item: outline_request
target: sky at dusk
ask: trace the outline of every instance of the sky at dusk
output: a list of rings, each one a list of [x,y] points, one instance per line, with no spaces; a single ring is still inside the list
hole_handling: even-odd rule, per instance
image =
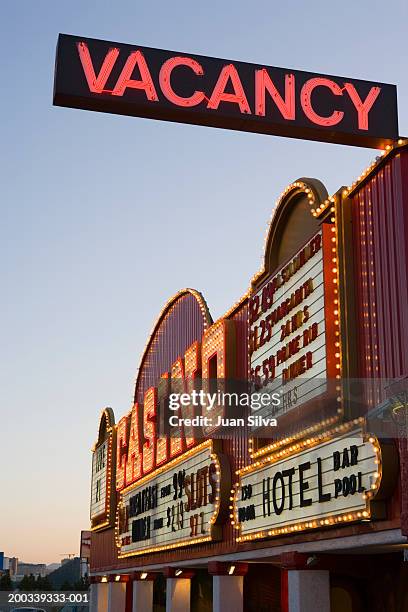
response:
[[[1,332],[0,521],[0,551],[28,562],[57,562],[68,553],[79,553],[80,530],[89,528],[90,450],[96,438],[100,410],[111,405],[117,419],[131,407],[136,371],[153,323],[167,299],[183,287],[194,287],[204,294],[214,319],[220,316],[246,291],[251,277],[260,267],[265,230],[276,198],[289,183],[301,176],[320,178],[331,193],[353,181],[378,153],[373,150],[281,138],[52,107],[52,96],[55,49],[59,32],[265,64],[398,84],[400,135],[408,135],[408,92],[406,28],[408,20],[408,5],[405,0],[346,2],[209,0],[198,3],[182,0],[173,3],[129,0],[11,0],[1,3],[1,144],[0,148],[2,328]]]

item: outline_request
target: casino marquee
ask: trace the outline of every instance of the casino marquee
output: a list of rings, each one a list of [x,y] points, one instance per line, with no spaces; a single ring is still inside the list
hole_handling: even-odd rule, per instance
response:
[[[203,611],[347,612],[405,609],[408,571],[402,555],[408,544],[408,452],[406,430],[401,434],[408,394],[373,393],[370,384],[383,380],[402,382],[408,373],[408,141],[398,137],[395,85],[220,59],[62,34],[58,39],[53,103],[80,109],[383,149],[381,154],[347,186],[329,194],[320,180],[302,177],[293,181],[277,196],[266,239],[262,268],[246,281],[247,291],[214,321],[204,296],[194,288],[182,288],[161,307],[138,366],[131,406],[101,409],[92,450],[91,519],[91,610],[104,612]],[[209,422],[200,406],[186,401],[170,412],[177,418],[170,429],[162,426],[171,394],[216,393],[238,380],[257,392],[284,390],[285,401],[273,408],[278,427],[263,427],[271,414],[262,406],[253,422],[248,411],[236,426],[222,433],[222,422],[237,417],[228,406],[215,401]],[[383,435],[372,415],[392,428]],[[356,388],[343,383],[351,380],[361,381]]]

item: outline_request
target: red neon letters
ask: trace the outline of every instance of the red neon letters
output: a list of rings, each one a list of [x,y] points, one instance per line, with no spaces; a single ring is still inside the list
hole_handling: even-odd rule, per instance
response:
[[[272,99],[281,113],[282,117],[288,120],[295,120],[295,77],[291,74],[285,75],[285,99],[282,98],[271,79],[266,69],[256,70],[255,77],[255,113],[260,116],[265,116],[266,112],[265,107],[265,93],[267,90]]]
[[[362,101],[353,84],[349,83],[345,83],[345,89],[349,95],[357,111],[358,115],[358,125],[359,129],[364,130],[368,130],[368,114],[379,95],[381,90],[381,87],[372,87],[364,102]]]
[[[164,415],[164,407],[171,393],[183,394],[192,392],[196,385],[196,378],[202,374],[207,377],[225,377],[234,373],[235,353],[234,348],[235,328],[233,322],[228,320],[220,320],[206,331],[202,345],[197,341],[187,348],[183,357],[177,358],[171,367],[171,378],[167,371],[161,376],[156,387],[150,387],[145,392],[143,406],[135,403],[130,413],[121,418],[117,425],[116,476],[116,490],[119,491],[128,486],[196,444],[193,426],[185,424],[173,427],[171,434],[159,428],[158,418]],[[184,419],[191,419],[205,412],[205,406],[186,405],[184,403],[176,414]],[[210,371],[213,365],[217,370],[213,372]],[[207,388],[203,380],[203,389]]]
[[[228,65],[223,67],[220,73],[219,77],[207,106],[210,109],[218,109],[220,102],[228,102],[238,104],[240,109],[241,113],[251,113],[251,112],[241,81],[237,71],[233,64]],[[225,89],[230,79],[235,93],[234,94],[226,93]]]
[[[127,58],[116,82],[106,86],[121,52],[117,47],[109,48],[97,75],[86,41],[77,43],[78,54],[90,93],[123,97],[128,89],[139,90],[148,102],[156,102],[160,99],[155,84],[159,83],[161,95],[176,107],[187,108],[203,106],[210,111],[216,112],[220,109],[229,109],[233,105],[244,115],[254,115],[261,117],[278,113],[287,122],[296,121],[296,76],[291,73],[285,74],[284,96],[278,89],[266,68],[253,69],[253,80],[254,108],[251,109],[248,96],[236,66],[232,63],[224,64],[219,72],[218,77],[210,92],[192,88],[193,93],[189,96],[182,95],[172,81],[173,72],[182,67],[199,83],[201,78],[205,76],[203,66],[193,58],[178,55],[165,60],[156,74],[152,75],[145,57],[141,50],[131,52]],[[318,127],[329,128],[340,124],[344,119],[345,111],[336,109],[336,101],[347,95],[357,113],[351,118],[361,131],[369,131],[369,114],[381,92],[381,87],[373,86],[363,100],[352,83],[346,82],[341,86],[332,79],[325,77],[314,77],[305,81],[301,87],[298,108],[311,123]],[[313,104],[314,91],[325,87],[325,99],[333,98],[332,108],[321,115]],[[274,105],[267,110],[266,100],[268,95]],[[140,78],[131,78],[136,70]]]
[[[309,80],[303,85],[301,93],[301,105],[306,116],[314,123],[320,126],[333,126],[338,124],[342,119],[345,114],[341,111],[335,110],[329,117],[323,117],[316,113],[313,108],[311,102],[311,97],[312,93],[316,87],[327,87],[335,96],[342,96],[342,89],[332,80],[325,78],[314,78]]]
[[[114,88],[112,95],[122,96],[127,88],[140,89],[144,90],[148,100],[153,101],[158,101],[158,97],[145,59],[141,51],[137,51],[130,54]],[[131,77],[136,66],[138,67],[141,76],[141,80],[133,80]]]
[[[117,426],[117,440],[116,463],[116,486],[117,490],[121,490],[125,486],[126,478],[127,449],[128,418],[125,415],[119,422]]]
[[[119,49],[115,48],[111,48],[106,55],[98,76],[96,76],[92,61],[88,47],[85,42],[80,42],[77,46],[81,62],[90,91],[98,94],[103,93],[104,88],[119,55]]]
[[[156,437],[156,416],[157,394],[157,388],[152,387],[146,391],[144,399],[144,407],[143,432],[145,440],[142,451],[143,469],[144,473],[150,472],[155,467]]]
[[[178,66],[188,66],[196,75],[203,76],[203,69],[201,65],[191,58],[185,57],[175,57],[166,61],[162,66],[159,76],[159,81],[162,92],[169,101],[178,106],[185,107],[191,107],[196,106],[204,100],[205,94],[201,91],[195,91],[193,95],[189,97],[182,97],[176,94],[172,88],[170,81],[172,71]]]
[[[129,446],[128,447],[126,467],[126,485],[130,484],[142,476],[142,455],[140,447],[139,422],[139,408],[137,403],[135,403],[132,410],[130,420]]]

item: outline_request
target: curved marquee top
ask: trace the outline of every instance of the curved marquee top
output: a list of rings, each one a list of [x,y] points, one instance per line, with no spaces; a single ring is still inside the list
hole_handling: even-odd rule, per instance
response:
[[[98,434],[98,438],[94,446],[93,450],[106,440],[107,434],[111,432],[115,425],[115,419],[113,409],[110,407],[106,407],[101,411]]]
[[[295,253],[302,245],[310,237],[319,229],[318,212],[328,201],[328,194],[326,188],[318,179],[310,178],[300,178],[287,186],[278,199],[272,213],[265,240],[264,259],[263,267],[252,279],[252,285],[256,286],[262,283],[266,276],[272,273]]]
[[[135,402],[143,403],[144,392],[150,387],[156,385],[163,372],[169,371],[171,366],[178,357],[183,355],[188,347],[196,341],[201,341],[203,335],[208,326],[213,322],[206,303],[201,293],[191,288],[186,288],[175,294],[166,304],[160,313],[151,333],[141,359],[137,374],[134,397]]]

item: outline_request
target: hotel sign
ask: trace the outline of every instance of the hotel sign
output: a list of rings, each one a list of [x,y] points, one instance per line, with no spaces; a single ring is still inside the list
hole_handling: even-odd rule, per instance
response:
[[[213,442],[208,440],[158,469],[121,492],[118,506],[116,526],[116,540],[119,558],[164,550],[220,539],[218,524],[222,519],[223,509],[230,486],[229,469],[224,457],[213,452]]]
[[[397,100],[396,86],[388,84],[228,60],[68,35],[60,34],[57,47],[54,93],[54,105],[251,132],[376,148],[382,148],[398,138]]]
[[[243,541],[299,532],[303,530],[342,524],[352,521],[365,520],[370,517],[370,500],[377,492],[381,482],[381,449],[375,437],[366,437],[361,429],[350,430],[349,424],[337,427],[346,432],[333,438],[328,432],[314,439],[308,439],[280,452],[262,459],[239,471],[239,482],[235,485],[234,498],[233,522],[239,531],[238,541]],[[322,443],[318,440],[323,438],[327,438]]]

